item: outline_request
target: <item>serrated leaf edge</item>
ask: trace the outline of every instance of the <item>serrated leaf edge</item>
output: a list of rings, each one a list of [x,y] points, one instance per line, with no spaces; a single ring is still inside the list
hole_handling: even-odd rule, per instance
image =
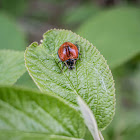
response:
[[[83,39],[87,44],[92,46],[96,48],[95,49],[99,52],[98,53],[102,58],[104,61],[107,67],[108,72],[111,76],[112,80],[113,84],[112,82],[113,85],[112,85],[114,88],[114,94],[115,92],[115,85],[114,81],[113,76],[110,69],[109,68],[108,63],[107,65],[107,60],[104,60],[106,59],[102,56],[104,55],[101,55],[97,48],[85,38],[84,38],[79,35],[75,33],[70,30],[63,29],[59,29],[53,28],[55,29],[51,29],[44,33],[43,35],[43,39],[40,41],[43,41],[45,37],[45,35],[46,35],[50,32],[54,30],[65,31],[71,32],[77,36],[81,39]],[[26,48],[24,55],[25,65],[26,67],[28,72],[32,79],[35,83],[41,92],[43,93],[43,91],[42,91],[37,83],[32,76],[27,66],[26,61],[26,52],[27,52],[29,47],[30,47],[34,44],[39,45],[34,47],[37,47],[41,45],[42,44],[38,44],[38,42],[33,42],[33,43],[29,45],[30,46]],[[114,96],[114,101],[113,99],[114,103],[114,110],[112,115],[112,119],[113,121],[113,117],[115,114],[115,110],[116,102],[115,93]],[[107,126],[102,129],[101,128],[101,132],[103,130],[112,122],[110,120],[110,123],[109,122]],[[63,100],[65,101],[64,98]],[[57,94],[56,96],[58,96]]]

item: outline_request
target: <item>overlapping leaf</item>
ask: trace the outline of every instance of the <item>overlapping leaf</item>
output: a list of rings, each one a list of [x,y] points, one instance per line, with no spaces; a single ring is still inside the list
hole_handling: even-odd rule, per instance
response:
[[[77,98],[81,113],[82,113],[85,123],[87,127],[92,135],[92,136],[94,139],[95,140],[100,140],[100,138],[98,128],[97,123],[95,119],[94,114],[92,112],[83,100],[78,96]]]
[[[68,105],[64,103],[61,99],[55,97],[47,94],[39,94],[35,92],[31,91],[13,88],[3,87],[1,87],[0,90],[0,139],[5,140],[29,140],[27,139],[34,140],[46,140],[44,139],[51,140],[80,140],[84,135],[85,130],[85,126],[83,120],[80,116],[78,112],[77,112],[72,108]]]
[[[51,91],[52,93],[61,97],[73,107],[77,109],[78,107],[76,97],[78,95],[85,101],[93,112],[97,121],[99,129],[105,128],[111,121],[113,117],[115,109],[114,81],[110,70],[104,58],[94,46],[86,40],[75,34],[70,31],[64,30],[58,30],[54,29],[49,31],[44,34],[44,38],[42,44],[39,45],[35,42],[29,46],[26,50],[25,55],[25,62],[29,73],[41,91]],[[58,63],[59,59],[57,55],[58,48],[66,41],[72,42],[73,43],[77,42],[80,48],[80,53],[82,54],[77,62],[75,69],[70,71],[66,67],[62,73],[60,73],[62,64]]]

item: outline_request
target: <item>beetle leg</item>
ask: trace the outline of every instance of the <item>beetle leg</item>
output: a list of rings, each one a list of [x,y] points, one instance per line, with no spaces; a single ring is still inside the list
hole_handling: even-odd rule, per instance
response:
[[[76,59],[74,59],[74,66],[76,64],[76,60],[80,59],[78,58]]]
[[[66,62],[63,64],[66,64],[64,65],[68,67],[68,65]]]
[[[63,65],[60,73],[63,71],[64,66],[66,66],[65,62]]]
[[[76,44],[80,41],[76,41],[75,44]]]
[[[62,61],[60,60],[56,63],[60,63]]]
[[[78,54],[81,55],[81,53],[79,51],[79,45],[77,43],[79,42],[77,41],[76,40],[75,45],[78,49]]]
[[[77,40],[74,45],[78,48],[79,51],[79,45],[77,44]]]
[[[63,64],[61,71],[62,72],[65,65]]]
[[[75,59],[76,60],[81,60],[81,58],[77,57],[79,58]]]

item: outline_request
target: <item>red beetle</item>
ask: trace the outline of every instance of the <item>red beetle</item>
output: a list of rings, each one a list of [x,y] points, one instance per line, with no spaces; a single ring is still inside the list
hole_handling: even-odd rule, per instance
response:
[[[80,55],[79,51],[78,46],[77,44],[74,44],[70,42],[66,42],[62,44],[58,50],[58,56],[60,60],[59,62],[64,62],[63,66],[62,67],[62,71],[64,66],[67,66],[71,71],[74,67],[75,68],[76,61],[79,59],[79,53]]]

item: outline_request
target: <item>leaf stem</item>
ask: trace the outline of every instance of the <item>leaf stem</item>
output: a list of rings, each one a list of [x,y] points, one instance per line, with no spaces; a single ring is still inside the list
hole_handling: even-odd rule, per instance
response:
[[[101,132],[102,131],[97,132],[99,133],[100,140],[104,140],[103,136]]]

